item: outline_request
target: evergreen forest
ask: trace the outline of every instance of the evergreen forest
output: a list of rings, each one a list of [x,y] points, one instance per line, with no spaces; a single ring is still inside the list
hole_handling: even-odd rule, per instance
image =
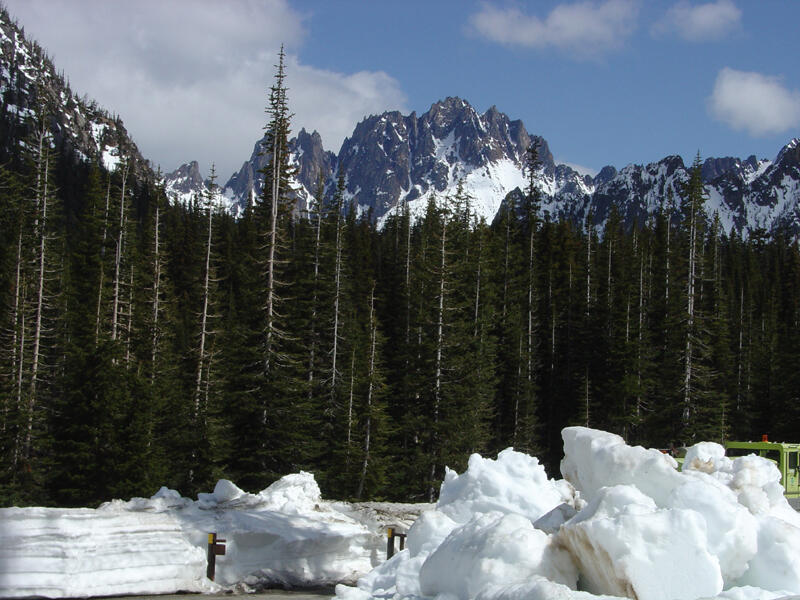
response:
[[[624,223],[614,211],[601,229],[594,223],[553,222],[540,212],[536,147],[528,149],[526,189],[508,198],[492,224],[476,218],[467,191],[432,199],[421,219],[401,209],[378,228],[371,214],[348,205],[342,178],[334,190],[318,189],[319,202],[299,211],[291,185],[291,115],[281,61],[268,97],[262,193],[235,219],[215,205],[213,190],[186,205],[169,202],[158,177],[133,169],[123,160],[112,173],[52,142],[44,108],[13,134],[4,126],[0,185],[0,505],[94,506],[106,499],[153,495],[162,484],[188,495],[211,490],[221,477],[255,493],[283,475],[303,470],[313,472],[326,498],[361,500],[434,501],[446,468],[462,471],[471,452],[492,456],[509,445],[539,457],[551,476],[558,476],[563,426],[582,425],[618,433],[630,443],[666,449],[705,440],[761,439],[800,441],[800,254],[796,240],[780,231],[727,235],[714,215],[705,214],[699,155],[681,194],[664,196],[660,213],[644,222]]]

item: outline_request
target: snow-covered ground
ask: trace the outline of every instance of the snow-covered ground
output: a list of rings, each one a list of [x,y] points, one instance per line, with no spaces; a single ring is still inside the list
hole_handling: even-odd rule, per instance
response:
[[[549,479],[537,459],[508,449],[494,460],[472,455],[465,473],[447,472],[437,505],[354,504],[323,501],[311,474],[288,475],[258,494],[249,494],[223,479],[212,492],[192,501],[164,487],[151,498],[109,502],[96,509],[9,508],[0,510],[0,597],[68,597],[252,588],[265,583],[312,586],[341,582],[336,588],[338,600],[404,599],[471,600],[583,600],[621,595],[640,600],[688,600],[717,597],[732,600],[766,600],[800,593],[800,516],[786,503],[774,464],[754,456],[727,459],[721,446],[704,442],[689,450],[681,473],[672,458],[658,451],[628,446],[616,435],[575,426],[562,431],[565,455],[561,467],[564,479]],[[216,584],[205,579],[205,548],[209,531],[227,540],[227,554],[218,558]],[[385,562],[385,528],[390,525],[408,528],[407,548]]]

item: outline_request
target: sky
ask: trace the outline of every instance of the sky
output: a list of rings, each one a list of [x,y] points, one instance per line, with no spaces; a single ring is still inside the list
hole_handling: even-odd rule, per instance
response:
[[[594,173],[606,165],[646,164],[677,153],[688,163],[697,155],[773,158],[790,139],[800,136],[800,2],[793,0],[586,0],[582,1],[460,0],[3,0],[9,11],[47,51],[78,93],[85,94],[121,118],[145,157],[168,172],[194,159],[206,175],[213,163],[222,182],[248,159],[268,119],[265,110],[279,50],[284,45],[293,130],[320,131],[325,149],[336,151],[362,118],[389,110],[421,114],[446,96],[460,96],[482,113],[493,105],[547,140],[556,159]]]

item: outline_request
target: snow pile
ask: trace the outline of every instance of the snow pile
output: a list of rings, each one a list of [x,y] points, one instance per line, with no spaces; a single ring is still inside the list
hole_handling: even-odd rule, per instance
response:
[[[507,585],[540,580],[567,591],[576,585],[578,573],[574,563],[554,537],[532,526],[552,514],[575,513],[577,498],[571,485],[565,481],[550,480],[536,458],[508,449],[500,453],[495,461],[475,454],[470,457],[467,470],[461,475],[447,470],[436,509],[422,514],[409,530],[407,548],[358,581],[357,587],[337,586],[337,595],[344,600],[365,600],[371,597],[384,598],[439,595],[467,600],[486,593],[500,582]]]
[[[459,523],[464,523],[475,514],[492,511],[515,512],[535,521],[559,504],[573,502],[574,496],[572,486],[564,481],[548,480],[545,470],[536,458],[507,449],[498,454],[497,460],[486,459],[475,453],[469,458],[467,471],[460,475],[447,468],[437,508],[442,512]]]
[[[253,587],[264,585],[318,586],[344,581],[354,582],[385,558],[385,517],[378,516],[366,505],[324,502],[312,474],[298,473],[283,478],[257,494],[246,493],[228,480],[220,480],[212,493],[199,493],[197,502],[183,497],[176,491],[163,487],[150,498],[111,501],[95,509],[0,508],[0,597],[76,597],[211,591],[243,585]],[[226,555],[217,557],[215,583],[206,578],[206,552],[209,532],[226,541]],[[415,511],[403,504],[403,515],[419,516],[420,506]],[[390,513],[390,505],[381,505],[383,511]],[[369,519],[358,520],[365,513]]]
[[[754,456],[729,459],[719,444],[701,443],[688,450],[682,473],[673,458],[656,450],[628,446],[620,436],[577,426],[563,430],[565,456],[561,465],[565,480],[548,480],[537,460],[507,449],[494,461],[473,455],[464,474],[447,473],[436,509],[422,515],[408,533],[408,548],[360,579],[356,587],[336,586],[339,600],[396,599],[423,596],[451,600],[586,600],[608,596],[625,596],[639,600],[689,600],[714,597],[735,600],[766,600],[800,592],[800,515],[791,509],[783,495],[778,470],[770,461]]]

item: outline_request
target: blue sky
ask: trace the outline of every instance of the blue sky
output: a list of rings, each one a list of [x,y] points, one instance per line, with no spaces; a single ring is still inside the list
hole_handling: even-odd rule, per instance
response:
[[[787,141],[800,135],[800,2],[768,0],[658,1],[632,0],[549,1],[407,0],[403,2],[340,0],[195,0],[189,1],[5,0],[10,11],[54,57],[57,66],[68,74],[73,86],[119,114],[145,154],[168,171],[189,160],[198,160],[205,172],[214,161],[223,180],[248,157],[265,121],[263,110],[278,47],[284,42],[288,54],[289,100],[295,113],[294,128],[319,129],[327,149],[335,150],[363,116],[389,110],[421,113],[446,96],[461,96],[481,112],[493,105],[547,140],[557,159],[596,170],[609,163],[620,168],[631,162],[644,163],[677,153],[689,162],[699,150],[702,156],[757,156],[772,159]]]

